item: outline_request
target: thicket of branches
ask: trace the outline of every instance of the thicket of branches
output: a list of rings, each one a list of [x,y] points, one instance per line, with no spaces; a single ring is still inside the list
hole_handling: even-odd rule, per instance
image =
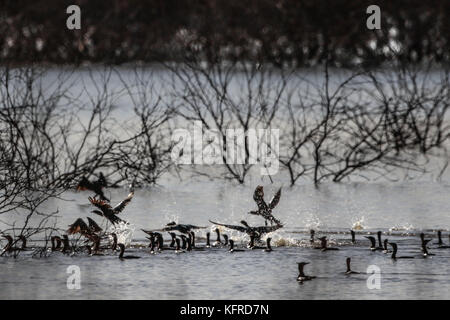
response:
[[[24,212],[24,220],[12,228],[25,235],[54,230],[54,226],[48,225],[49,218],[57,213],[40,213],[39,206],[51,197],[58,197],[66,190],[73,189],[83,176],[93,180],[99,172],[104,172],[110,188],[125,185],[143,186],[156,183],[162,175],[189,168],[195,173],[215,179],[226,179],[241,183],[247,182],[254,164],[247,162],[250,156],[249,143],[245,140],[245,163],[228,163],[226,158],[211,171],[205,166],[175,166],[171,154],[174,143],[171,138],[174,128],[190,128],[193,121],[201,121],[204,130],[215,130],[220,141],[205,139],[204,144],[218,143],[226,155],[227,129],[280,129],[280,148],[275,151],[280,161],[280,174],[286,174],[291,185],[307,180],[317,185],[326,181],[342,182],[357,177],[367,179],[393,179],[391,173],[397,170],[422,172],[426,169],[424,165],[433,155],[446,152],[446,142],[449,136],[448,115],[450,104],[450,71],[444,68],[399,64],[384,70],[354,70],[336,71],[326,63],[314,72],[297,70],[289,72],[252,63],[236,62],[207,63],[191,57],[181,64],[166,64],[163,72],[155,73],[145,67],[120,70],[108,67],[87,68],[73,72],[68,69],[57,71],[40,67],[2,68],[0,74],[0,213]],[[32,216],[43,216],[37,229],[29,225]],[[274,180],[281,176],[269,177]]]
[[[31,66],[22,68],[2,68],[0,76],[0,213],[17,212],[27,215],[25,219],[10,227],[20,234],[29,234],[54,229],[46,224],[55,213],[45,214],[39,211],[40,204],[53,197],[59,197],[64,191],[75,188],[82,176],[94,181],[98,172],[104,172],[110,188],[131,183],[134,187],[154,183],[167,169],[170,164],[170,145],[165,145],[163,137],[170,136],[170,128],[166,125],[169,115],[159,96],[153,89],[153,80],[150,73],[136,68],[127,79],[121,77],[116,89],[112,87],[110,82],[115,70],[110,68],[87,70],[84,78],[68,70],[58,71]],[[118,100],[128,98],[127,108],[133,110],[135,116],[129,123],[114,114]],[[39,227],[29,225],[31,216],[43,216]],[[79,89],[69,90],[74,87]]]
[[[219,58],[264,61],[278,66],[289,65],[297,66],[321,64],[331,58],[332,63],[342,66],[364,63],[378,65],[392,59],[417,62],[432,58],[436,60],[449,62],[450,4],[447,0],[400,0],[394,1],[380,0],[375,3],[381,8],[382,31],[368,30],[366,26],[366,9],[375,2],[368,0],[353,1],[339,0],[330,1],[304,0],[252,0],[248,1],[230,0],[196,0],[186,1],[164,0],[122,0],[100,1],[76,0],[7,0],[0,3],[0,55],[3,61],[18,63],[40,62],[63,63],[103,62],[116,63],[139,61],[164,61],[176,51],[182,58],[185,51],[191,49],[200,50],[201,58],[213,63]],[[71,4],[79,4],[82,14],[82,29],[73,31],[65,28],[67,16],[66,9]],[[403,51],[393,56],[389,50],[391,43],[395,43]]]

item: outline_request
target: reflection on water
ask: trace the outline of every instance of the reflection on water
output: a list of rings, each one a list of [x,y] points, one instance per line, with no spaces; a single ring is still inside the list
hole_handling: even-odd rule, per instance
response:
[[[317,189],[309,185],[283,189],[281,201],[273,213],[286,227],[270,235],[274,245],[282,245],[269,254],[259,249],[231,254],[224,249],[213,249],[176,255],[172,252],[150,255],[148,249],[132,247],[126,252],[142,257],[136,260],[120,261],[116,255],[86,257],[83,253],[72,257],[55,253],[46,258],[32,258],[23,253],[18,259],[0,257],[0,299],[226,299],[450,299],[450,280],[448,272],[450,249],[437,249],[435,244],[430,245],[430,252],[437,254],[424,259],[421,255],[418,234],[422,229],[432,237],[436,229],[443,229],[444,242],[448,243],[450,216],[446,211],[450,204],[448,199],[449,185],[435,183],[416,183],[412,184],[329,184]],[[205,234],[214,228],[207,220],[236,224],[244,218],[252,225],[262,225],[261,218],[246,214],[255,207],[252,197],[254,188],[209,182],[189,181],[189,188],[182,182],[145,190],[136,190],[135,198],[120,216],[129,222],[134,245],[147,243],[141,228],[155,229],[174,219],[181,223],[188,223],[208,227],[197,232],[199,246],[204,245]],[[88,193],[66,193],[65,198],[73,201],[56,200],[45,205],[48,210],[59,209],[58,226],[64,229],[77,218],[89,216],[100,222],[100,217],[91,215],[87,200]],[[394,261],[381,252],[372,252],[368,249],[369,243],[362,235],[383,229],[383,239],[387,237],[399,244],[399,255],[414,255],[416,259]],[[333,246],[339,246],[339,251],[322,252],[309,247],[309,228],[316,228],[318,235],[326,234]],[[79,266],[81,273],[81,290],[67,290],[67,268],[70,264]],[[366,283],[368,276],[365,272],[370,264],[381,268],[381,289],[368,290]],[[318,276],[315,280],[299,285],[296,280],[298,261],[310,261],[306,269],[308,274]],[[352,257],[352,269],[363,274],[348,276],[344,275],[346,257]],[[223,230],[241,245],[249,239],[234,231]],[[351,227],[357,229],[357,244],[351,246],[348,232]],[[110,191],[112,199],[121,199],[128,191],[119,189]],[[279,185],[267,185],[265,192],[272,195]],[[13,221],[17,216],[1,217]]]

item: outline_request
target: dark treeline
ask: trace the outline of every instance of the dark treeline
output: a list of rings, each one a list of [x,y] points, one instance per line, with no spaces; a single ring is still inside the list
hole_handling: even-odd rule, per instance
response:
[[[428,58],[438,62],[449,62],[450,2],[446,0],[376,1],[381,8],[382,30],[373,31],[366,29],[366,9],[374,1],[260,0],[241,1],[199,0],[184,1],[166,0],[122,0],[100,1],[74,0],[7,0],[0,3],[0,54],[3,62],[24,63],[35,62],[68,63],[96,62],[119,63],[134,61],[145,61],[176,60],[181,55],[192,52],[198,57],[213,62],[217,59],[264,61],[279,66],[285,65],[298,66],[319,64],[326,60],[340,66],[348,66],[360,63],[376,65],[393,58],[409,62],[421,61]],[[66,28],[66,7],[75,3],[81,7],[82,29],[71,31]]]

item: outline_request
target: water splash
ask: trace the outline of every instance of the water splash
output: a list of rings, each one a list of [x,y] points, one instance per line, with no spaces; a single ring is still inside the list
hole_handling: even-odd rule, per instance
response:
[[[352,224],[352,229],[355,230],[363,230],[365,229],[364,225],[364,221],[365,219],[363,215],[362,217],[356,218],[356,222],[355,220]]]
[[[318,229],[322,224],[321,220],[315,214],[311,213],[307,219],[306,222],[305,226],[310,229]]]
[[[108,230],[109,233],[114,233],[117,235],[117,239],[118,243],[122,243],[126,246],[128,246],[131,244],[133,236],[135,229],[134,225],[121,221],[115,225],[111,225]]]
[[[406,225],[400,226],[394,226],[390,228],[389,229],[390,232],[395,231],[405,231],[407,232],[415,230],[415,228],[412,224],[408,223],[404,224]]]

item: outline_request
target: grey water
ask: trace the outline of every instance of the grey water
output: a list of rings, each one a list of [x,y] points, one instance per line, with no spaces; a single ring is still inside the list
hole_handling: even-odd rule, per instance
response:
[[[260,217],[251,216],[246,213],[254,208],[253,187],[219,183],[190,181],[182,183],[140,190],[136,190],[134,198],[121,215],[129,223],[127,237],[132,240],[126,254],[139,255],[141,259],[120,261],[117,253],[108,253],[104,256],[88,256],[82,253],[70,256],[55,251],[44,258],[32,258],[30,252],[23,252],[18,258],[0,257],[0,299],[450,299],[449,261],[450,249],[437,249],[434,230],[443,229],[443,240],[447,245],[450,217],[446,212],[450,186],[442,183],[367,184],[327,184],[318,189],[308,185],[283,189],[280,203],[273,212],[286,226],[272,234],[274,251],[248,250],[231,254],[224,248],[215,248],[178,254],[168,250],[156,255],[150,254],[144,234],[140,229],[159,229],[171,220],[207,227],[197,232],[197,246],[204,246],[206,232],[211,232],[211,241],[215,241],[214,226],[208,220],[237,225],[244,218],[252,225],[263,225]],[[46,204],[47,208],[59,209],[58,226],[63,229],[77,218],[89,216],[102,223],[101,218],[92,214],[87,199],[89,192],[68,192],[63,199]],[[398,256],[414,256],[416,259],[392,260],[389,254],[369,251],[369,241],[363,236],[383,230],[383,237],[397,243],[399,248]],[[309,228],[315,229],[318,237],[324,233],[330,240],[330,245],[341,250],[324,252],[312,248],[309,242]],[[67,282],[70,275],[66,268],[74,265],[80,268],[80,289],[68,289]],[[296,280],[298,272],[296,263],[301,261],[311,262],[305,269],[306,274],[318,276],[314,280],[300,284]],[[420,250],[419,232],[425,232],[432,240],[429,251],[435,255],[424,258]],[[366,274],[370,265],[380,270],[380,288],[368,288],[367,282],[372,273]],[[220,229],[234,239],[244,249],[248,238],[225,228]],[[344,276],[346,257],[352,257],[352,270],[362,272],[358,275]],[[119,201],[129,192],[124,189],[116,189],[109,192],[113,202]],[[267,185],[265,189],[266,197],[271,197],[279,186]],[[351,244],[349,231],[352,227],[357,233],[357,244]],[[170,237],[166,232],[164,236],[167,244]],[[31,245],[40,245],[38,239]]]
[[[0,299],[450,299],[449,249],[438,249],[435,244],[436,230],[442,230],[444,243],[449,246],[450,216],[450,186],[448,173],[440,179],[431,176],[414,179],[401,179],[401,174],[392,173],[390,181],[325,183],[315,188],[310,181],[303,181],[292,188],[281,172],[270,179],[258,175],[250,176],[245,185],[239,185],[222,179],[209,180],[184,175],[181,180],[173,176],[163,177],[155,187],[137,189],[131,202],[119,216],[129,223],[119,229],[119,240],[128,246],[126,254],[139,255],[141,259],[120,261],[117,253],[108,252],[103,256],[88,256],[82,253],[71,256],[57,252],[49,253],[47,257],[32,257],[32,251],[23,252],[16,258],[6,256],[0,257]],[[263,185],[267,202],[281,186],[282,198],[273,213],[285,226],[271,235],[274,251],[269,253],[262,250],[248,250],[231,254],[224,248],[214,248],[180,254],[168,250],[155,255],[149,253],[148,242],[140,228],[151,230],[161,228],[170,221],[192,224],[204,227],[196,232],[198,246],[204,246],[206,232],[211,232],[211,240],[215,241],[214,226],[208,220],[237,225],[243,219],[253,226],[264,225],[263,218],[247,214],[256,208],[252,193],[257,185]],[[91,213],[92,208],[88,200],[89,192],[66,192],[61,198],[48,201],[39,209],[43,212],[59,211],[52,221],[62,232],[78,218],[92,217],[105,229],[111,228],[102,218]],[[392,260],[389,254],[369,251],[369,242],[364,236],[379,230],[383,232],[383,237],[398,244],[400,255],[414,256],[416,259]],[[315,229],[317,236],[326,235],[330,241],[330,245],[341,250],[324,252],[312,248],[309,242],[309,229]],[[67,282],[71,275],[67,272],[69,266],[79,266],[81,289],[69,289]],[[0,215],[0,230],[8,229],[8,225],[16,222],[19,228],[23,219],[18,213]],[[300,261],[310,262],[305,269],[306,274],[317,276],[314,280],[300,284],[295,280],[298,274],[297,265]],[[236,231],[220,228],[244,250],[249,239]],[[129,189],[107,189],[106,195],[116,204],[128,195]],[[423,257],[420,248],[420,232],[433,239],[429,246],[433,256]],[[126,100],[117,99],[117,117],[127,123],[125,115],[130,114]],[[366,272],[370,266],[380,271],[380,287],[374,288],[367,284],[373,274]],[[344,275],[346,257],[352,257],[352,269],[361,273],[357,275]],[[42,246],[43,234],[30,238],[30,246]],[[350,228],[357,232],[357,244],[350,243]],[[115,77],[110,81],[118,87],[122,85]],[[74,95],[82,88],[74,84]],[[164,237],[167,244],[170,236],[164,232]],[[4,246],[6,242],[1,238],[0,246]]]

